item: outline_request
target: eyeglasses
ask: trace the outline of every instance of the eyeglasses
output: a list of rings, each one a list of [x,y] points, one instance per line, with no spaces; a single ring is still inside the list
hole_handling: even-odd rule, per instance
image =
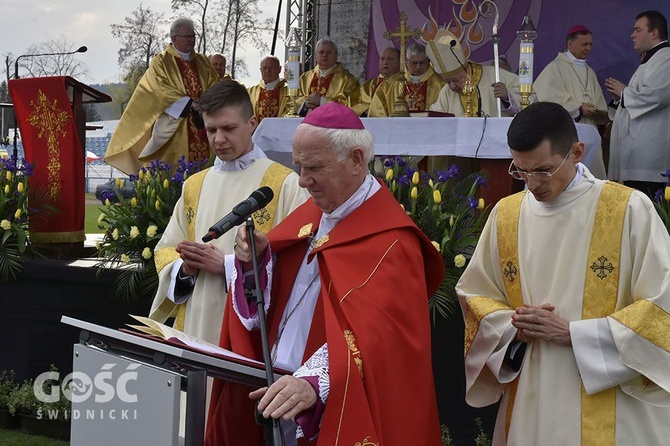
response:
[[[175,37],[179,37],[187,39],[195,39],[196,37],[196,35],[195,34],[191,34],[189,35],[175,35]]]
[[[514,162],[512,161],[508,169],[508,174],[514,178],[519,180],[528,181],[529,178],[532,177],[539,181],[549,181],[561,168],[572,152],[571,149],[565,156],[563,160],[557,169],[552,172],[545,172],[541,171],[537,172],[528,172],[516,169],[512,170],[514,166]]]

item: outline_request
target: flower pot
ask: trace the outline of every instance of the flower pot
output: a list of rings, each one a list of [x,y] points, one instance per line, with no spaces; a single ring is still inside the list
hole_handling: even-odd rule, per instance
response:
[[[16,429],[20,427],[20,418],[14,415],[11,415],[7,409],[0,409],[0,429]]]
[[[61,420],[53,420],[46,418],[38,419],[33,415],[20,414],[20,418],[21,430],[27,434],[38,435],[61,440],[70,440],[70,420],[65,421]]]

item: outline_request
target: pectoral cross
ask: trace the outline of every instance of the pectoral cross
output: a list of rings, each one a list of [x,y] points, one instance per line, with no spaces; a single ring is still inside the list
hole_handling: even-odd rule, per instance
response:
[[[409,30],[407,27],[407,14],[402,10],[399,16],[400,26],[396,28],[396,32],[392,32],[389,30],[384,31],[384,39],[391,40],[394,38],[399,38],[400,42],[400,71],[404,73],[404,66],[406,50],[406,42],[409,37],[417,39],[421,36],[421,30],[417,28],[413,30]]]

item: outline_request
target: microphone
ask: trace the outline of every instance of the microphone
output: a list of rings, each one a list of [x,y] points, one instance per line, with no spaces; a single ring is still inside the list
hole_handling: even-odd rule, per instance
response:
[[[76,50],[68,52],[43,53],[37,54],[24,54],[17,57],[15,61],[15,69],[14,78],[17,79],[19,78],[18,74],[19,60],[24,57],[52,56],[70,55],[77,53],[83,53],[87,51],[87,46],[81,46]]]
[[[244,223],[247,218],[254,212],[266,206],[274,198],[274,193],[270,187],[264,186],[253,192],[248,199],[244,200],[233,208],[231,212],[211,227],[206,235],[202,237],[202,242],[208,242],[219,237],[234,227]]]

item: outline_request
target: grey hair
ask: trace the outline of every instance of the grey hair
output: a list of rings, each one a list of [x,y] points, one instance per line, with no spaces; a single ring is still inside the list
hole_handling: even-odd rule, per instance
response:
[[[426,53],[426,49],[423,45],[417,44],[413,44],[407,48],[405,57],[407,61],[408,60],[409,60],[411,56],[422,55],[426,58],[428,57]]]
[[[340,55],[339,54],[337,46],[334,41],[333,41],[328,38],[323,38],[318,40],[315,49],[317,53],[320,47],[320,46],[324,44],[328,44],[332,46],[334,50],[336,55]]]
[[[351,151],[356,148],[361,148],[366,162],[367,163],[371,162],[374,156],[374,138],[370,132],[366,129],[336,129],[319,127],[308,124],[300,124],[298,128],[303,127],[307,130],[324,138],[329,144],[338,162],[344,161]]]
[[[195,25],[192,19],[181,17],[173,21],[170,27],[170,37],[173,37],[179,33],[181,28],[185,26],[189,27],[191,30],[195,30]]]

